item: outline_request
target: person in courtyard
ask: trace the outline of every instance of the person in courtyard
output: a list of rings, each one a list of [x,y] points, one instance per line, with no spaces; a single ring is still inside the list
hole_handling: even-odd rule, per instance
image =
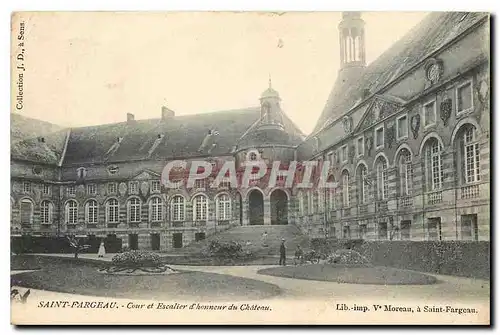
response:
[[[264,231],[263,235],[262,233],[262,245],[263,247],[267,247],[268,246],[267,242],[267,238],[268,236],[267,231]]]
[[[106,252],[105,249],[104,241],[101,241],[98,251],[98,258],[102,258],[104,257]]]
[[[304,263],[303,262],[303,251],[300,245],[298,245],[296,250],[295,252],[294,265],[297,265],[297,261],[300,264]]]
[[[280,247],[280,258],[279,265],[283,265],[286,266],[286,254],[285,239],[282,239],[282,241]]]

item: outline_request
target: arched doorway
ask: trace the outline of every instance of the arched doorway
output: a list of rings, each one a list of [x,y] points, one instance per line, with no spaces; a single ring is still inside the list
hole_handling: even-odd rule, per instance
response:
[[[248,198],[249,200],[249,225],[264,225],[264,208],[263,193],[258,190],[252,190],[249,194]]]
[[[272,192],[270,197],[271,209],[271,225],[284,225],[288,224],[288,199],[287,195],[283,190],[277,189]]]

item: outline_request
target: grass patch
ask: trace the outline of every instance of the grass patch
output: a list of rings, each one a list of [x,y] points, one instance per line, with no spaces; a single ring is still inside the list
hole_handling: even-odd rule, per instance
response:
[[[19,256],[13,255],[10,259],[10,267],[11,271],[26,270],[37,270],[41,269],[41,267],[38,261],[38,258],[34,256],[27,255],[23,256]]]
[[[363,284],[382,285],[424,285],[433,284],[438,281],[435,277],[416,272],[399,269],[383,267],[355,266],[334,265],[326,264],[310,264],[312,265],[296,266],[278,267],[262,269],[258,271],[259,274],[298,279],[336,282],[341,283]]]
[[[67,259],[43,256],[15,256],[19,257],[33,257],[42,269],[34,272],[11,275],[11,281],[17,285],[36,289],[84,295],[117,298],[157,300],[179,299],[188,300],[230,301],[235,300],[254,300],[267,298],[279,294],[280,290],[278,286],[255,280],[226,275],[208,273],[192,271],[191,272],[183,271],[172,275],[123,276],[104,274],[97,271],[104,265],[87,262],[83,260]]]

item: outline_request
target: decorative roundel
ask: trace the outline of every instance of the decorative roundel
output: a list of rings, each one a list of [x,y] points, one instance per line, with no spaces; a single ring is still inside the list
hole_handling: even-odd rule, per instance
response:
[[[33,174],[38,175],[40,175],[42,172],[42,168],[39,166],[34,166],[32,169]]]
[[[110,165],[112,166],[108,166],[108,172],[111,174],[115,174],[117,173],[119,169],[118,166],[114,165]]]
[[[441,78],[443,71],[443,65],[441,61],[433,58],[429,60],[428,61],[425,67],[426,71],[426,75],[427,79],[433,83],[434,83],[438,82]]]

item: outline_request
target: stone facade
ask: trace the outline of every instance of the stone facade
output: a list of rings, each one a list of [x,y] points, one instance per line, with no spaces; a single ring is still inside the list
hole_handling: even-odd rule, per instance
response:
[[[159,250],[178,248],[217,232],[239,225],[264,224],[294,224],[311,237],[334,237],[355,239],[468,240],[490,240],[490,112],[489,23],[488,16],[441,13],[443,17],[427,19],[462,24],[446,38],[439,29],[430,30],[424,23],[418,27],[423,39],[438,40],[439,44],[423,47],[413,40],[403,52],[381,56],[381,60],[366,66],[364,52],[364,24],[359,14],[343,15],[341,40],[342,60],[338,81],[314,132],[305,139],[281,110],[279,94],[271,86],[261,95],[259,108],[225,115],[214,121],[216,113],[179,125],[175,113],[163,107],[161,119],[141,123],[128,114],[126,122],[115,126],[72,129],[59,136],[38,139],[13,145],[11,164],[11,235],[58,236],[70,235],[120,239],[124,247]],[[330,160],[329,181],[338,182],[337,189],[298,189],[279,180],[275,187],[268,187],[267,179],[252,181],[248,189],[237,189],[224,184],[215,189],[208,187],[215,175],[191,188],[168,189],[161,185],[161,173],[167,162],[178,160],[209,160],[218,168],[230,160],[239,168],[249,161],[262,160],[270,166],[276,160],[286,165],[293,161]],[[421,48],[429,48],[428,54],[420,55]],[[344,38],[359,38],[356,43]]]

